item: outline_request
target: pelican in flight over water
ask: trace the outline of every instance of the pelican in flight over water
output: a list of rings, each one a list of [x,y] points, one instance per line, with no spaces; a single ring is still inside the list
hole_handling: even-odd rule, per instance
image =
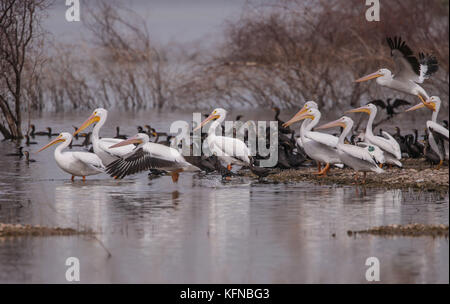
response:
[[[400,146],[396,140],[388,133],[382,130],[383,137],[379,136],[375,136],[372,131],[372,126],[375,118],[377,114],[377,107],[370,103],[365,106],[347,111],[352,113],[356,112],[360,112],[367,113],[369,116],[365,132],[365,138],[364,140],[370,144],[378,146],[384,153],[385,161],[386,163],[396,165],[402,168],[402,163],[400,162],[401,156],[401,151]]]
[[[430,146],[435,153],[440,157],[440,161],[436,169],[439,169],[442,165],[445,157],[444,155],[445,151],[441,151],[435,137],[439,137],[440,141],[449,140],[449,130],[444,127],[437,122],[437,118],[440,108],[441,103],[441,99],[436,96],[432,96],[431,98],[423,103],[420,103],[406,110],[407,111],[416,110],[421,108],[426,107],[432,111],[432,116],[431,120],[427,121],[426,125],[429,132],[428,139]]]
[[[251,155],[250,151],[246,145],[242,140],[235,138],[223,136],[216,136],[216,130],[226,118],[227,111],[221,108],[217,108],[202,122],[194,130],[194,132],[200,129],[209,122],[213,121],[208,131],[208,135],[206,142],[212,154],[216,155],[221,161],[227,164],[228,170],[231,170],[233,164],[244,166],[251,165]]]
[[[321,117],[320,111],[314,106],[317,106],[315,102],[308,102],[295,116],[285,123],[284,122],[283,127],[287,127],[296,122],[306,119],[301,125],[300,130],[301,141],[306,154],[311,158],[317,162],[318,168],[318,172],[315,174],[322,175],[326,175],[330,167],[330,164],[334,164],[341,163],[337,150],[338,138],[329,134],[311,131],[319,122]],[[326,165],[321,171],[321,163],[325,163]]]
[[[422,83],[438,70],[438,63],[435,57],[427,54],[419,53],[419,58],[415,57],[409,46],[399,37],[394,37],[394,39],[388,37],[387,42],[391,50],[391,55],[394,61],[396,69],[394,76],[389,69],[383,68],[374,73],[365,76],[356,80],[356,82],[361,82],[376,78],[376,82],[380,85],[405,93],[418,96],[421,100],[423,102],[429,98],[429,96],[423,88],[418,83]]]
[[[95,123],[92,133],[91,137],[94,153],[98,155],[102,161],[105,166],[118,159],[132,152],[134,147],[130,146],[124,146],[117,148],[111,148],[111,146],[123,141],[123,139],[111,138],[99,138],[99,131],[106,121],[107,117],[108,111],[102,108],[97,108],[92,114],[79,128],[75,131],[74,136],[81,132],[91,125]]]
[[[356,171],[355,176],[355,182],[358,178],[358,172],[360,171],[364,172],[364,176],[363,183],[365,183],[366,177],[366,172],[370,171],[378,173],[384,173],[383,169],[379,167],[380,161],[379,163],[380,156],[375,157],[373,153],[377,149],[370,145],[362,147],[344,143],[344,140],[351,130],[353,126],[353,121],[351,118],[344,116],[339,119],[316,128],[316,130],[332,128],[333,127],[342,127],[344,128],[338,140],[337,148],[339,157],[342,162]]]
[[[171,147],[160,144],[150,142],[147,134],[143,133],[139,133],[128,139],[115,144],[110,147],[111,149],[128,146],[132,147],[133,151],[128,155],[122,158],[116,160],[108,165],[106,172],[115,178],[123,178],[125,176],[152,169],[157,169],[170,172],[173,182],[177,182],[179,177],[179,173],[188,171],[191,172],[200,171],[200,169],[186,161],[179,151]],[[136,147],[132,146],[137,143]]]
[[[96,154],[88,152],[63,152],[64,149],[68,147],[72,140],[72,134],[65,132],[63,132],[55,139],[43,147],[37,152],[39,152],[57,143],[62,143],[55,150],[54,155],[57,165],[64,171],[72,175],[71,180],[74,181],[75,176],[82,176],[84,182],[86,176],[95,175],[104,172],[105,168],[100,158]]]

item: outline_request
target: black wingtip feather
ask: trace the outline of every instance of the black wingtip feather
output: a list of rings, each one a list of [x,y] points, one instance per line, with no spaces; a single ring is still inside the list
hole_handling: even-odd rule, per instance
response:
[[[411,65],[415,73],[418,75],[420,74],[420,65],[418,59],[414,56],[413,52],[409,46],[402,39],[399,35],[399,37],[395,36],[393,40],[389,37],[387,37],[387,41],[389,46],[391,50],[391,55],[392,57],[393,53],[394,50],[398,50]]]

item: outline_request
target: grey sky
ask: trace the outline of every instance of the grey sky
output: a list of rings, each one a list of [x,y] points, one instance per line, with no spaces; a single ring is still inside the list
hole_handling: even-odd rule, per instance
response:
[[[121,0],[120,2],[127,5],[134,10],[147,19],[149,30],[153,38],[162,43],[166,43],[170,41],[187,42],[196,40],[210,34],[209,36],[217,37],[216,33],[219,33],[225,20],[235,18],[239,15],[246,0],[130,0]],[[65,19],[65,12],[67,8],[65,5],[66,0],[55,0],[55,4],[49,12],[48,18],[44,24],[45,28],[59,40],[77,39],[84,30],[83,23],[83,16],[81,13],[81,22],[67,22]],[[79,0],[81,6],[94,0]]]

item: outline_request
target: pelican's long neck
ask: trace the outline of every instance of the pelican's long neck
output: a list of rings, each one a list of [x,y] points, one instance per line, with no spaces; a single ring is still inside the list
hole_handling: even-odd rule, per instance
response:
[[[98,122],[95,125],[92,132],[92,141],[95,142],[99,140],[99,132],[101,128],[104,124],[106,120],[106,118],[102,116]]]
[[[366,128],[366,135],[373,136],[373,132],[372,131],[373,127],[373,123],[375,118],[377,114],[377,111],[375,107],[374,109],[370,111],[370,113]]]
[[[310,120],[309,118],[309,122],[310,121],[305,128],[305,131],[310,131],[319,123],[321,116],[320,112],[315,112],[314,117],[314,119]]]
[[[431,120],[434,122],[438,121],[437,120],[437,117],[440,109],[440,105],[436,104],[436,106],[435,111],[433,111]]]
[[[71,143],[71,140],[67,140],[63,142],[57,146],[54,152],[55,158],[59,155],[61,155],[64,149],[68,147]]]
[[[349,123],[348,121],[344,129],[339,137],[338,144],[345,144],[345,140],[347,136],[351,130],[353,126],[353,121],[350,121]]]
[[[305,119],[301,125],[300,130],[300,135],[302,139],[303,139],[307,130],[309,123],[310,125],[311,120],[309,119]]]
[[[216,136],[216,129],[221,125],[225,118],[225,117],[222,116],[215,120],[214,120],[210,127],[208,131],[208,136],[210,136],[212,138]]]

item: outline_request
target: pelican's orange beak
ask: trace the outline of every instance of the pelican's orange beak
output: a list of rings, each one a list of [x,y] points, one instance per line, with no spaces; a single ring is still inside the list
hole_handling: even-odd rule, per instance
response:
[[[108,148],[116,148],[128,145],[135,144],[141,144],[143,143],[142,139],[140,139],[135,136],[132,137],[128,139],[113,145]]]
[[[357,82],[362,82],[370,80],[376,78],[383,76],[383,75],[378,72],[374,72],[376,73],[372,73],[368,75],[362,77],[354,81]]]
[[[346,124],[340,119],[333,121],[329,123],[323,125],[315,128],[315,130],[327,129],[335,127],[341,127],[345,128],[346,126]]]
[[[421,108],[426,107],[431,110],[434,111],[436,110],[436,103],[432,101],[425,101],[407,109],[405,112],[413,111]]]
[[[304,106],[301,110],[297,113],[289,120],[282,125],[283,127],[287,127],[291,125],[296,122],[309,118],[310,119],[314,119],[315,117],[315,116],[307,112],[308,110],[308,108]]]
[[[38,153],[55,144],[60,142],[64,142],[66,140],[62,138],[62,135],[59,135],[58,137],[43,147],[37,151]]]
[[[349,110],[344,113],[351,113],[362,112],[366,113],[370,115],[371,113],[370,109],[368,107],[364,106],[362,107],[361,107]]]
[[[77,135],[79,133],[84,130],[92,124],[98,122],[100,119],[100,117],[94,113],[74,132],[73,136]]]
[[[416,105],[405,110],[405,112],[413,111],[421,108],[425,107],[425,104],[424,103],[420,103]]]
[[[210,115],[209,115],[206,119],[201,122],[199,126],[198,126],[193,130],[194,132],[200,129],[210,121],[216,119],[217,119],[221,116],[216,114],[212,114]]]

